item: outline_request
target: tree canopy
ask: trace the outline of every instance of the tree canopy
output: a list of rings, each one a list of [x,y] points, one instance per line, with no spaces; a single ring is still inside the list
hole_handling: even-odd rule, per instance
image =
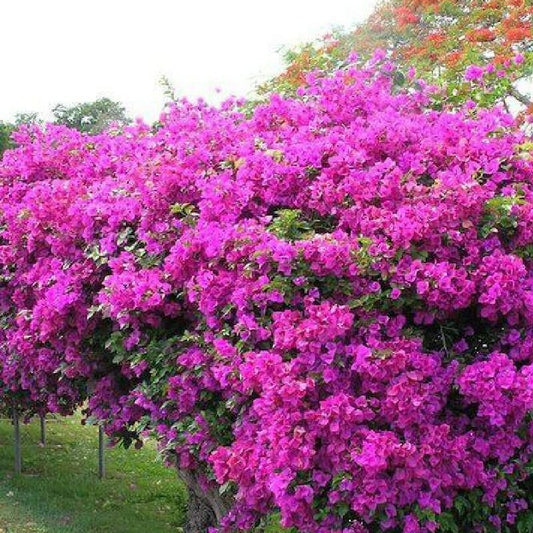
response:
[[[288,67],[281,75],[263,86],[263,91],[276,90],[293,91],[305,81],[305,74],[315,69],[330,71],[340,67],[354,53],[368,60],[376,48],[382,48],[397,63],[416,69],[418,74],[429,81],[438,83],[447,89],[447,102],[462,102],[475,96],[487,106],[507,98],[514,99],[526,107],[531,105],[531,97],[518,89],[515,81],[531,76],[533,67],[532,28],[533,5],[531,0],[387,0],[380,3],[370,18],[352,30],[334,32],[315,42],[307,44],[287,54]],[[464,78],[466,69],[474,64],[486,68],[490,77],[489,91],[475,92]]]
[[[434,108],[433,89],[376,55],[366,66],[350,65],[330,75],[311,76],[295,97],[273,95],[247,115],[235,100],[216,107],[181,100],[167,110],[157,128],[141,124],[92,136],[63,126],[27,127],[14,134],[18,148],[5,154],[0,170],[0,252],[1,284],[0,374],[4,403],[28,410],[67,413],[86,401],[87,416],[103,422],[112,438],[130,444],[151,432],[170,463],[177,467],[193,493],[211,504],[213,515],[221,531],[247,531],[277,510],[283,525],[312,533],[472,531],[491,523],[497,531],[530,524],[533,386],[533,198],[531,142],[502,108],[486,110],[470,102],[452,110]]]
[[[104,97],[91,102],[85,102],[72,106],[68,106],[61,104],[56,105],[53,109],[54,120],[56,124],[63,124],[82,132],[92,134],[100,133],[112,124],[123,125],[130,123],[131,119],[127,115],[124,106],[120,103]]]
[[[108,99],[54,109],[55,124],[1,125],[0,143],[11,144],[0,165],[0,402],[26,413],[70,413],[83,404],[87,418],[104,424],[113,441],[128,446],[154,435],[167,462],[176,468],[195,499],[208,509],[194,531],[244,531],[263,526],[274,510],[284,526],[311,533],[527,532],[533,529],[533,160],[531,136],[508,107],[511,100],[530,105],[517,84],[531,74],[531,1],[390,0],[381,4],[369,21],[350,32],[338,32],[290,54],[288,71],[265,86],[265,101],[252,103],[231,99],[217,106],[173,98],[156,126],[130,122],[121,105]]]

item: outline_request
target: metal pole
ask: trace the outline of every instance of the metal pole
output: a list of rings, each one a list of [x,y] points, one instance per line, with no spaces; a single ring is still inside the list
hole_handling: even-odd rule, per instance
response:
[[[98,475],[101,480],[105,477],[105,459],[104,455],[105,437],[104,429],[103,425],[99,425],[99,449],[98,453],[99,465],[99,470]]]
[[[44,415],[40,415],[40,444],[43,446],[47,445],[46,444],[46,426],[45,417]]]
[[[22,469],[21,450],[21,441],[20,432],[19,415],[17,410],[15,406],[13,409],[14,439],[14,466],[15,474],[21,474]]]

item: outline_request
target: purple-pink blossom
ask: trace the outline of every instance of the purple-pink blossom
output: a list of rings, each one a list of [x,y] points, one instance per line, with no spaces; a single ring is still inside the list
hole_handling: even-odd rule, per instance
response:
[[[183,100],[168,107],[156,128],[138,123],[121,131],[90,136],[59,126],[22,128],[15,136],[19,147],[6,153],[0,165],[0,314],[0,382],[4,404],[14,401],[28,412],[68,413],[85,403],[87,414],[103,422],[116,441],[154,435],[169,462],[198,476],[200,486],[231,495],[231,509],[220,524],[220,531],[247,531],[276,510],[283,525],[311,533],[362,533],[366,531],[434,532],[442,516],[467,521],[473,532],[481,526],[476,514],[459,517],[456,503],[466,495],[477,498],[496,530],[511,526],[522,515],[533,443],[530,415],[533,405],[533,162],[526,152],[528,139],[503,109],[479,110],[471,103],[455,111],[431,107],[431,88],[394,86],[394,65],[382,67],[383,53],[379,51],[371,65],[345,68],[328,77],[315,73],[296,97],[274,95],[250,111],[233,99],[218,107]],[[483,68],[472,65],[465,74],[467,81],[481,80]]]

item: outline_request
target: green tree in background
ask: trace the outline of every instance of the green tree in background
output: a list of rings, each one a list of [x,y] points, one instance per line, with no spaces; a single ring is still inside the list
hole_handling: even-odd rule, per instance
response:
[[[14,122],[0,121],[0,158],[7,149],[14,147],[14,143],[10,135],[20,126],[24,124],[35,125],[39,125],[43,123],[42,119],[39,118],[38,113],[34,112],[27,112],[23,113],[17,113],[13,121]]]
[[[114,123],[121,125],[129,124],[131,120],[127,115],[124,106],[120,103],[104,97],[91,102],[80,103],[73,106],[66,106],[62,104],[57,105],[52,109],[56,124],[62,124],[78,130],[85,133],[94,134],[100,133]]]
[[[10,136],[13,130],[14,126],[13,124],[4,122],[0,122],[0,158],[7,149],[11,147],[12,143]]]
[[[24,124],[29,125],[42,125],[43,121],[36,112],[26,112],[22,113],[18,113],[15,115],[14,126],[18,127]]]
[[[62,124],[88,134],[98,134],[113,124],[124,125],[131,123],[124,106],[119,102],[104,97],[94,101],[80,103],[73,106],[67,106],[63,104],[57,104],[52,111],[55,124]],[[30,125],[44,125],[43,121],[36,112],[17,113],[13,121],[0,121],[0,158],[7,149],[14,147],[11,135],[18,127],[25,124]]]

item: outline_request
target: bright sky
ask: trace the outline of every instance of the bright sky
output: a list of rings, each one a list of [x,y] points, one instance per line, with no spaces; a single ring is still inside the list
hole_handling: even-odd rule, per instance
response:
[[[50,118],[50,110],[57,103],[72,104],[105,96],[121,101],[132,116],[153,120],[157,117],[165,99],[159,81],[164,74],[177,89],[178,94],[192,98],[202,96],[212,101],[220,98],[215,89],[221,88],[221,94],[246,96],[257,82],[266,79],[281,70],[283,64],[279,48],[285,45],[293,46],[324,34],[336,26],[350,27],[366,18],[376,4],[377,0],[264,0],[260,3],[249,0],[10,0],[0,4],[0,41],[2,82],[0,92],[0,120],[10,120],[15,113],[37,111],[43,118]]]

